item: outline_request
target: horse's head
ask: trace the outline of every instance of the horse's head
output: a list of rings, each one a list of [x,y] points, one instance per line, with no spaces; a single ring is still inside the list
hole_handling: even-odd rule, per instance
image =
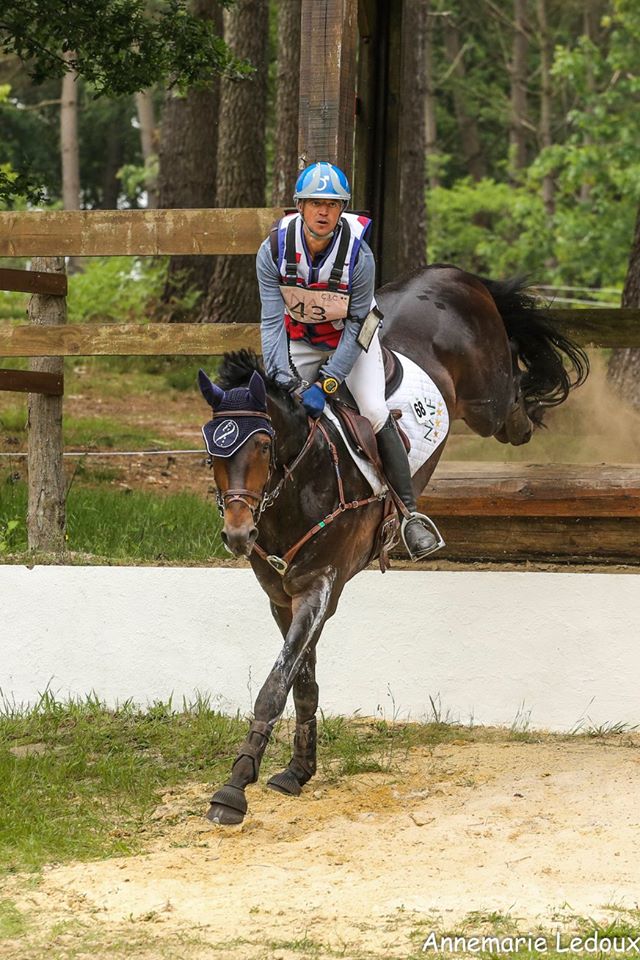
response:
[[[213,410],[213,417],[203,428],[205,443],[212,460],[219,505],[224,521],[221,537],[227,549],[236,557],[249,556],[258,534],[257,525],[270,475],[273,459],[272,445],[274,433],[267,407],[265,382],[259,372],[253,371],[247,386],[235,387],[226,391],[211,381],[201,369],[198,378],[201,392]]]
[[[533,409],[538,404],[528,404],[525,398],[523,387],[526,374],[520,367],[518,356],[518,348],[514,340],[509,341],[512,360],[512,399],[504,425],[494,435],[499,442],[514,445],[526,444],[531,438],[534,426],[539,425],[540,421],[536,421],[533,415]]]

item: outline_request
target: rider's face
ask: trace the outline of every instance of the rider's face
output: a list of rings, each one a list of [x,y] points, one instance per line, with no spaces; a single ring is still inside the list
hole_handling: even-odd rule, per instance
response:
[[[300,212],[306,226],[321,237],[329,237],[337,225],[343,206],[341,201],[333,200],[309,199],[299,202]]]

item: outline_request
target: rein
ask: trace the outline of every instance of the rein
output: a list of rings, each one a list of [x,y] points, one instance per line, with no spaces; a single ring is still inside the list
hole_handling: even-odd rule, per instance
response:
[[[250,511],[256,526],[265,509],[273,504],[292,475],[311,447],[317,430],[321,433],[329,449],[335,473],[338,491],[338,505],[336,509],[315,524],[281,557],[274,554],[269,555],[256,541],[253,546],[253,551],[283,577],[291,562],[303,546],[318,533],[346,511],[360,508],[384,499],[384,495],[373,495],[367,498],[351,501],[345,501],[344,487],[340,470],[338,452],[326,429],[319,419],[309,419],[310,429],[304,444],[290,465],[282,464],[283,475],[272,491],[267,491],[274,467],[273,445],[269,472],[262,493],[242,488],[230,489],[222,493],[218,489],[216,502],[223,518],[226,506],[233,502],[242,502]],[[229,410],[212,414],[214,418],[250,417],[258,417],[271,423],[271,418],[268,413],[242,410]],[[252,505],[246,498],[248,497],[256,502]]]
[[[293,462],[290,467],[283,467],[284,475],[282,479],[269,497],[269,506],[279,494],[285,482],[291,477],[294,470],[306,454],[317,429],[323,436],[329,449],[334,467],[338,489],[339,503],[336,509],[314,525],[281,557],[274,555],[270,555],[255,541],[253,549],[261,559],[265,560],[278,573],[283,576],[294,558],[302,547],[314,536],[347,510],[357,509],[383,499],[379,494],[358,500],[347,502],[344,495],[344,488],[339,466],[339,458],[337,450],[326,429],[318,420],[310,420],[311,428],[305,444]]]

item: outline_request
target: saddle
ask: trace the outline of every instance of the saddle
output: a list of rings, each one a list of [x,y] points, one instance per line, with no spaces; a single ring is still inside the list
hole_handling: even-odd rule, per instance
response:
[[[345,383],[342,383],[336,394],[328,400],[332,410],[339,420],[344,430],[345,437],[356,454],[368,460],[382,473],[382,466],[372,425],[368,419],[360,414],[355,400]],[[403,378],[403,369],[397,355],[381,344],[385,374],[385,399],[393,395],[399,387]],[[406,450],[410,451],[410,441],[398,424],[398,429]],[[400,411],[390,410],[396,421],[401,417]]]

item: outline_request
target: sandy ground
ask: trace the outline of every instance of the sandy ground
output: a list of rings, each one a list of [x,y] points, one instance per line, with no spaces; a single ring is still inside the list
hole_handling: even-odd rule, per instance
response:
[[[276,958],[329,956],[381,958],[419,957],[421,943],[431,930],[479,932],[513,920],[521,931],[556,929],[560,923],[572,934],[582,918],[638,917],[640,885],[640,736],[591,741],[451,743],[397,758],[393,773],[359,775],[334,784],[317,777],[299,799],[282,797],[259,785],[249,790],[250,813],[241,827],[212,827],[201,816],[208,789],[200,784],[164,797],[149,827],[149,852],[142,856],[48,867],[40,886],[25,892],[18,877],[9,884],[19,907],[54,929],[53,956],[164,956],[163,943],[173,957]],[[31,945],[22,941],[16,952],[0,956],[41,957],[43,927]],[[97,931],[99,944],[86,953],[65,954],[68,945]],[[142,925],[145,935],[139,943],[134,937]]]

